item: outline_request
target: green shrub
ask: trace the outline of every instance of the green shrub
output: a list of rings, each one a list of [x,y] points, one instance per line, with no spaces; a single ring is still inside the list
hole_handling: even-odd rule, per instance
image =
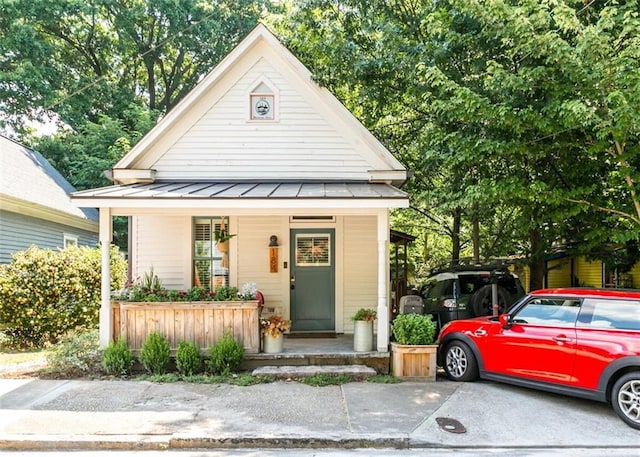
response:
[[[102,367],[107,374],[114,375],[125,375],[129,373],[133,363],[133,355],[126,342],[121,336],[117,341],[111,342],[103,352],[102,357]]]
[[[6,338],[8,346],[16,348],[41,348],[46,343],[55,343],[67,333],[77,329],[89,329],[97,327],[100,305],[101,273],[101,250],[85,247],[73,247],[56,251],[32,247],[25,251],[14,253],[12,263],[0,266],[0,330]],[[111,248],[111,287],[117,289],[122,287],[126,270],[126,263],[119,254],[116,247]]]
[[[244,347],[234,339],[230,332],[225,332],[223,338],[210,348],[210,359],[208,362],[209,369],[212,373],[226,375],[236,371],[241,365],[244,355]]]
[[[202,367],[202,359],[200,349],[195,343],[186,341],[181,341],[178,345],[176,353],[176,366],[180,374],[187,376],[191,376],[200,372]]]
[[[153,331],[148,336],[142,346],[140,352],[140,361],[149,374],[156,375],[160,375],[166,373],[170,358],[170,347],[166,338],[155,331]]]
[[[100,361],[99,348],[99,339],[97,330],[80,332],[72,332],[64,336],[57,344],[47,355],[47,374],[61,376],[76,376],[91,373],[95,373],[98,369]]]
[[[436,335],[436,325],[431,315],[412,314],[399,314],[394,320],[392,324],[392,332],[397,343],[405,345],[428,345],[434,343]]]

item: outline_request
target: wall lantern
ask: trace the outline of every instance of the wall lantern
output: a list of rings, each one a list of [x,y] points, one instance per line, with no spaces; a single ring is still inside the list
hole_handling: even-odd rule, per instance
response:
[[[278,272],[278,240],[276,235],[271,235],[269,243],[269,257],[270,273],[274,273]]]

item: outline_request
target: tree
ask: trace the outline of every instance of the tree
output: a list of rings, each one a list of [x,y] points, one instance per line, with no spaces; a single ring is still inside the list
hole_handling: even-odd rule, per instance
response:
[[[0,100],[4,101],[0,108],[11,116],[8,123],[20,130],[25,120],[51,112],[56,113],[62,123],[77,131],[87,122],[97,123],[101,115],[116,118],[134,104],[162,114],[175,105],[206,72],[210,71],[257,22],[269,3],[263,0],[223,0],[212,2],[193,0],[18,0],[0,5],[0,70],[3,76],[0,80]]]
[[[484,2],[463,0],[374,2],[312,0],[293,8],[290,21],[281,27],[290,37],[290,45],[339,97],[417,174],[412,186],[413,202],[433,219],[449,220],[454,258],[460,249],[455,241],[458,236],[473,232],[483,257],[516,253],[527,257],[533,269],[532,289],[542,284],[542,262],[546,251],[562,241],[576,252],[588,252],[594,245],[638,237],[638,226],[632,226],[637,209],[635,193],[638,119],[638,2],[597,4],[578,1],[541,2],[537,0]],[[481,222],[475,231],[467,229],[475,219]]]

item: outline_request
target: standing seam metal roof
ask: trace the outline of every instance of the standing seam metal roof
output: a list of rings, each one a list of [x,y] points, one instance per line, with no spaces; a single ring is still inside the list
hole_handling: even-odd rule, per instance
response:
[[[119,185],[77,192],[73,193],[73,198],[134,199],[229,199],[235,198],[244,199],[296,199],[301,198],[324,199],[408,199],[407,193],[386,183],[352,182],[248,182],[244,181],[216,182],[199,181],[195,182],[167,182],[157,181],[153,183]]]

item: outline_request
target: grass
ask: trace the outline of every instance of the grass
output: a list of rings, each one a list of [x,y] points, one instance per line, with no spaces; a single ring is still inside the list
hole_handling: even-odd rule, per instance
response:
[[[270,376],[253,376],[249,373],[245,373],[226,375],[205,375],[203,374],[187,376],[183,376],[173,373],[168,373],[159,375],[148,375],[148,374],[136,376],[133,380],[142,381],[147,381],[161,383],[165,383],[184,382],[198,384],[227,384],[241,386],[248,386],[258,384],[274,382],[277,378]]]
[[[333,385],[340,385],[352,382],[354,380],[351,376],[347,375],[337,375],[327,374],[321,373],[301,379],[301,382],[308,385],[317,387],[321,387]]]
[[[46,358],[48,351],[43,350],[35,351],[6,351],[2,350],[4,351],[0,351],[0,366],[5,365],[10,365],[34,361],[40,360]]]

